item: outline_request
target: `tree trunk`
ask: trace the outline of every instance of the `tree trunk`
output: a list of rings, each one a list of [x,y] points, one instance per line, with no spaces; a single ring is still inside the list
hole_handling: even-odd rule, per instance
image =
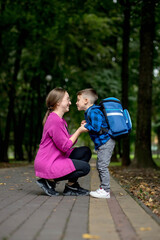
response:
[[[3,157],[2,161],[7,162],[8,162],[8,153],[9,141],[11,125],[13,118],[14,114],[14,110],[15,94],[15,89],[17,80],[17,76],[19,71],[20,65],[21,51],[22,53],[21,42],[21,35],[19,38],[16,55],[16,58],[14,66],[14,72],[11,85],[10,84],[9,97],[9,102],[7,118],[6,122],[5,135],[4,144],[3,153]]]
[[[3,157],[3,138],[0,130],[0,163],[2,161]]]
[[[155,0],[143,0],[142,11],[141,21],[140,42],[140,61],[139,80],[138,103],[137,123],[136,136],[135,159],[136,165],[139,167],[153,167],[154,163],[152,159],[151,148],[151,121],[152,99],[152,83],[153,61],[153,43],[154,39],[155,19],[154,21],[155,13],[154,15],[155,9]]]
[[[34,127],[34,107],[35,109],[34,102],[34,98],[32,90],[33,89],[35,88],[34,83],[35,79],[33,78],[31,81],[31,91],[29,99],[30,105],[31,103],[30,108],[30,114],[29,112],[30,116],[29,114],[30,123],[28,132],[29,134],[29,140],[27,148],[28,157],[28,161],[31,162],[33,161],[33,151],[34,135],[35,134]]]
[[[115,146],[111,159],[111,162],[119,162],[119,159],[117,157],[117,146]]]
[[[130,0],[125,0],[127,1],[123,1],[124,9],[124,14],[123,33],[123,43],[122,62],[122,70],[121,74],[122,88],[122,103],[123,107],[128,109],[128,92],[129,72],[128,68],[129,54],[129,45],[130,27]],[[129,135],[122,140],[122,166],[126,166],[130,165],[130,146]]]
[[[156,131],[158,140],[157,147],[157,158],[159,158],[160,156],[160,126],[156,128],[158,129]]]
[[[23,144],[24,132],[25,130],[26,114],[27,116],[26,112],[24,113],[22,113],[21,109],[17,114],[17,120],[15,116],[14,117],[14,151],[15,159],[18,160],[22,160],[20,161],[24,160]]]
[[[41,83],[40,78],[36,78],[38,79],[35,79],[37,86],[36,84],[36,89],[38,96],[38,100],[36,104],[37,116],[38,116],[37,119],[35,130],[35,134],[33,146],[34,146],[34,151],[33,149],[34,154],[34,156],[37,150],[37,144],[38,142],[38,146],[41,139],[43,129],[42,122],[43,117],[44,117],[42,113],[42,109],[41,106],[43,106],[44,102],[44,98],[45,97],[41,96],[41,90],[40,92],[41,87]]]

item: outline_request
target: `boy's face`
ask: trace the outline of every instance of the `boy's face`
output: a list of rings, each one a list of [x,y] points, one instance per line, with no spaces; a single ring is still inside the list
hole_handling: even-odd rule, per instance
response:
[[[78,95],[77,98],[77,102],[76,103],[78,111],[80,111],[85,110],[83,111],[87,110],[88,99],[86,98],[82,95]]]

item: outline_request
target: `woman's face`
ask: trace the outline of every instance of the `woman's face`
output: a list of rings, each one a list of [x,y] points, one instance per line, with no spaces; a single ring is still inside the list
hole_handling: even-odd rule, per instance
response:
[[[69,107],[71,104],[71,102],[68,92],[65,92],[65,94],[63,98],[59,104],[59,106],[62,110],[64,113],[69,111]]]

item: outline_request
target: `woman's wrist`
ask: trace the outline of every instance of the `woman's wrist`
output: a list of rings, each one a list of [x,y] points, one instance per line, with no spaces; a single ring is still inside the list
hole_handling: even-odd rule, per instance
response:
[[[80,126],[77,130],[77,133],[80,135],[82,131]]]

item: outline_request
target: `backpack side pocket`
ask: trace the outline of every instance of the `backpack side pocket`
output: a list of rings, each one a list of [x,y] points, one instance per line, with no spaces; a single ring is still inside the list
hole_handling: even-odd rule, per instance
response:
[[[130,115],[127,109],[124,109],[124,115],[127,127],[128,127],[128,132],[130,132],[132,128],[132,123]]]

